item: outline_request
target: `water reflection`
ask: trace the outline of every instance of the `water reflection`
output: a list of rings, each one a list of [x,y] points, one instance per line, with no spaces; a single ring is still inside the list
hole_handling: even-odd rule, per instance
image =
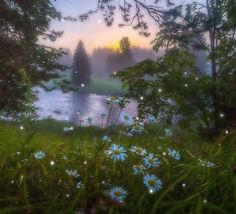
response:
[[[45,118],[52,118],[58,120],[67,120],[76,124],[80,124],[83,120],[82,125],[89,125],[86,118],[91,117],[92,119],[92,124],[100,126],[102,122],[101,113],[105,113],[108,114],[109,108],[105,101],[106,96],[94,94],[84,94],[69,92],[70,93],[65,93],[59,90],[54,90],[49,92],[42,89],[38,87],[38,100],[36,103],[36,107],[38,108],[37,113],[40,119]],[[137,110],[137,104],[132,100],[121,113],[122,117],[125,115],[129,115],[131,117],[135,117]],[[119,110],[117,106],[113,111],[110,122],[114,124],[121,123],[126,123],[125,119],[118,120],[119,114]]]

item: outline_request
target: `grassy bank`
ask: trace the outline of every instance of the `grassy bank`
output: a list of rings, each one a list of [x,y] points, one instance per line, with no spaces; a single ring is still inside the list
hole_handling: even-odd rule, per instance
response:
[[[214,142],[205,142],[194,134],[176,129],[165,131],[165,127],[153,126],[147,126],[143,133],[132,137],[124,135],[126,127],[118,127],[114,129],[108,129],[75,127],[69,131],[65,127],[70,127],[70,125],[49,120],[28,124],[19,124],[7,122],[0,122],[0,213],[136,213],[236,213],[236,169],[232,170],[236,164],[236,156],[235,133],[231,132]],[[111,144],[116,144],[123,147],[120,153],[112,153]],[[140,147],[144,150],[133,150],[133,146]],[[147,157],[151,152],[154,156]],[[152,175],[156,177],[147,177]]]
[[[84,93],[91,93],[100,94],[111,95],[109,94],[116,95],[120,95],[125,93],[125,91],[126,90],[122,89],[122,85],[120,81],[116,79],[111,78],[107,76],[100,76],[92,75],[91,78],[89,85],[87,85],[84,87],[79,87],[79,92]],[[63,78],[56,80],[52,80],[48,82],[43,84],[43,86],[45,89],[50,91],[51,90],[58,88],[67,89],[68,87],[68,82],[71,81],[70,77],[67,73]]]

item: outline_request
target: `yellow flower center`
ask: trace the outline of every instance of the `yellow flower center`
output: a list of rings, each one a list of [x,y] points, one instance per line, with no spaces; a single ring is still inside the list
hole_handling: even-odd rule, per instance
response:
[[[116,197],[120,197],[122,194],[123,193],[116,191],[118,192],[114,192],[114,194]]]
[[[156,180],[154,179],[150,179],[148,182],[149,185],[151,186],[155,186],[156,184]]]
[[[154,162],[154,160],[152,159],[148,159],[149,163],[153,164]]]
[[[114,154],[116,155],[120,155],[121,154],[120,150],[114,150]]]
[[[142,150],[141,148],[137,148],[136,150],[139,154],[140,152],[141,154]]]

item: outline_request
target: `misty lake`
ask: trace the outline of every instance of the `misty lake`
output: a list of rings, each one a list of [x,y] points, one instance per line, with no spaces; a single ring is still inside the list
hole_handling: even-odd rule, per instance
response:
[[[61,121],[66,121],[70,122],[74,124],[80,124],[82,120],[82,125],[85,126],[89,125],[87,121],[88,117],[92,117],[92,124],[94,125],[101,126],[102,120],[101,113],[105,113],[108,115],[109,110],[109,106],[106,104],[105,95],[89,94],[84,93],[72,92],[65,93],[60,90],[46,91],[41,88],[37,88],[38,94],[38,99],[35,104],[39,118],[40,119],[50,118],[55,119]],[[111,122],[114,124],[123,123],[121,124],[126,124],[132,122],[124,120],[124,115],[128,115],[130,117],[136,116],[137,110],[137,104],[135,101],[131,101],[125,108],[122,112],[119,121],[119,111],[118,107],[114,109],[111,118]]]

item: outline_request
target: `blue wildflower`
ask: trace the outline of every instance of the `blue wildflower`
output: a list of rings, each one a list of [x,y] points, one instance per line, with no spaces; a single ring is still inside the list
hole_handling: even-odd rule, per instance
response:
[[[152,153],[148,154],[144,159],[143,157],[144,165],[146,165],[148,168],[155,167],[159,166],[160,162],[160,161],[157,157],[156,159]]]
[[[209,161],[207,163],[207,167],[211,168],[215,167],[215,164]]]
[[[105,142],[111,142],[111,138],[109,136],[105,135],[104,135],[102,140]]]
[[[199,164],[205,167],[212,168],[216,167],[215,166],[215,164],[209,161],[202,161],[200,158],[199,160]]]
[[[146,149],[140,148],[142,147],[132,146],[130,150],[130,151],[135,153],[139,155],[143,155],[147,154],[147,153]]]
[[[152,124],[156,123],[156,119],[153,115],[149,114],[148,114],[146,118],[148,123]]]
[[[76,188],[79,189],[82,187],[82,182],[78,182],[76,185]]]
[[[126,135],[126,136],[131,137],[133,137],[133,134],[131,132],[127,132]]]
[[[144,174],[146,169],[143,165],[135,165],[132,167],[133,171],[133,172],[135,175]]]
[[[165,128],[164,133],[165,131],[165,136],[167,137],[171,137],[173,134],[172,130],[169,128]]]
[[[66,170],[66,171],[69,176],[76,177],[76,178],[80,176],[77,170]]]
[[[130,125],[132,125],[134,121],[131,116],[130,116],[127,114],[122,112],[120,115],[119,120],[120,121],[125,124]]]
[[[119,99],[117,97],[113,96],[111,97],[106,97],[106,100],[107,104],[111,104],[114,105],[119,104]]]
[[[126,200],[127,195],[127,191],[120,187],[115,187],[110,190],[108,195],[114,200],[120,203],[124,202],[125,198]]]
[[[180,160],[181,157],[179,152],[174,149],[168,149],[168,155],[172,157],[177,160]]]
[[[131,128],[130,133],[135,134],[141,134],[144,130],[144,124],[141,122],[136,122],[138,121],[134,122]]]
[[[150,175],[148,175],[144,176],[143,181],[145,185],[148,189],[150,193],[152,193],[158,191],[162,188],[162,182],[159,178],[152,174]]]
[[[114,144],[111,145],[111,146],[106,152],[110,157],[116,161],[119,160],[123,161],[125,160],[127,156],[126,153],[126,149],[124,147]]]
[[[63,131],[67,133],[68,132],[70,132],[74,130],[74,127],[65,127],[64,126]]]
[[[34,157],[37,159],[42,159],[46,156],[45,152],[41,151],[36,152],[34,153]]]

